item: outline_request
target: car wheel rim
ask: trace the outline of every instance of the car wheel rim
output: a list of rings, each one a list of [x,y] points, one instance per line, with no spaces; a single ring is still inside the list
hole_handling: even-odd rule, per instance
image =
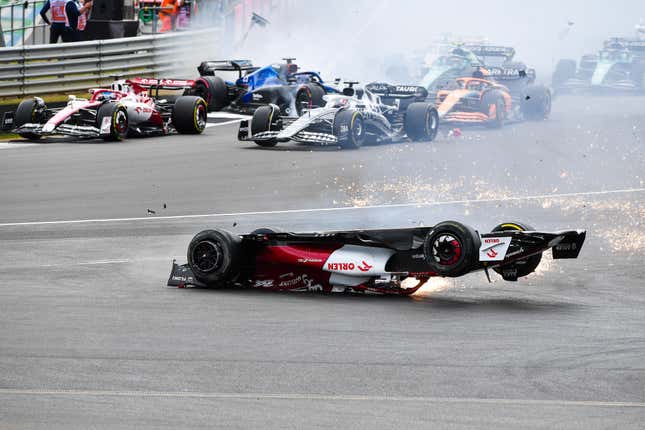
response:
[[[221,249],[219,245],[210,241],[203,241],[198,243],[193,252],[192,259],[196,268],[205,273],[211,272],[218,269],[221,265],[222,255]]]
[[[205,128],[207,120],[206,111],[205,106],[201,103],[199,103],[195,111],[195,120],[198,130],[202,130]]]
[[[426,118],[426,135],[431,136],[436,128],[437,124],[437,121],[435,115],[433,115],[431,111],[429,111]]]
[[[450,234],[441,234],[433,241],[432,252],[434,261],[439,264],[445,266],[450,266],[457,263],[462,253],[462,248],[461,244],[457,238]]]
[[[118,110],[116,114],[115,123],[115,129],[118,134],[123,134],[127,132],[127,117],[124,111],[120,110]]]
[[[362,136],[363,132],[363,128],[362,121],[359,119],[358,118],[355,122],[354,127],[354,135],[358,141],[359,140],[360,140]]]

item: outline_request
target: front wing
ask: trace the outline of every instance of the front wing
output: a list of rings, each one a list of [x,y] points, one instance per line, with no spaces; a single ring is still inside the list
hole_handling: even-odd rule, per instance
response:
[[[280,131],[268,131],[252,134],[251,132],[249,120],[241,121],[238,133],[238,141],[270,141],[274,140],[280,142],[294,141],[299,143],[315,145],[338,145],[338,138],[332,134],[328,133],[312,132],[304,130],[292,135],[285,135]]]
[[[62,124],[51,130],[46,130],[43,124],[29,123],[14,129],[12,132],[18,134],[31,134],[40,136],[55,135],[61,135],[85,138],[93,138],[100,137],[102,134],[99,128],[91,126],[81,126]]]

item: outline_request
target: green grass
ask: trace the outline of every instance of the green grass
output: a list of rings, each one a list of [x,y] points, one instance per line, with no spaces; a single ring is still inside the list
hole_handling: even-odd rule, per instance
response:
[[[16,134],[12,133],[7,133],[0,131],[0,141],[7,141],[16,139],[20,139],[20,136]]]

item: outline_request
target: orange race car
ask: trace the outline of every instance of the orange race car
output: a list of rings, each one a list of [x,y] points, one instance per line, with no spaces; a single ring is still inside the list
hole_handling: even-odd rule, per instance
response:
[[[510,80],[507,74],[507,82],[513,82],[512,86],[502,85],[493,80],[493,75],[489,74],[486,78],[478,77],[467,77],[455,79],[445,89],[438,92],[436,101],[440,118],[445,123],[470,124],[480,124],[495,128],[502,127],[507,121],[532,120],[547,119],[551,109],[551,95],[550,90],[543,86],[521,81],[527,77],[518,75],[518,81]]]

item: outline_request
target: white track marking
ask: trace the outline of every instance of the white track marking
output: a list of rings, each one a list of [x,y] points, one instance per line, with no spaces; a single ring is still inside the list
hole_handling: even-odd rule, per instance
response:
[[[75,397],[79,396],[102,397],[133,397],[166,398],[224,399],[273,400],[338,401],[369,401],[431,403],[465,403],[505,405],[556,406],[605,407],[632,408],[645,408],[645,403],[639,402],[583,401],[567,400],[541,400],[529,399],[446,397],[412,396],[341,395],[272,393],[236,393],[141,391],[95,390],[65,390],[43,389],[0,389],[0,395],[53,396],[64,396]]]
[[[206,128],[215,127],[233,124],[236,124],[242,121],[242,119],[237,119],[239,120],[234,120],[218,123],[208,123],[206,124]]]
[[[247,115],[239,114],[228,112],[214,112],[208,114],[208,118],[221,119],[239,119],[237,120],[249,119],[253,116]]]
[[[64,262],[56,264],[46,264],[33,266],[33,267],[42,268],[56,267],[83,266],[104,265],[121,264],[125,263],[129,263],[133,260],[127,259],[115,259],[113,260],[102,260],[79,262],[72,262],[70,263]]]
[[[321,212],[335,212],[355,210],[389,209],[394,208],[419,208],[448,205],[490,203],[514,201],[524,201],[587,196],[596,196],[645,192],[645,188],[631,188],[612,190],[580,192],[511,197],[483,199],[469,199],[424,203],[409,203],[363,206],[353,206],[322,208],[296,209],[268,211],[260,211],[225,213],[201,214],[188,215],[136,217],[128,218],[93,219],[46,221],[0,223],[0,227],[30,226],[68,224],[101,223],[111,223],[141,221],[148,221],[171,220],[246,216],[265,215],[298,214]]]
[[[40,144],[32,143],[18,143],[4,142],[0,142],[0,150],[3,149],[12,149],[28,147],[33,146],[37,146]]]

